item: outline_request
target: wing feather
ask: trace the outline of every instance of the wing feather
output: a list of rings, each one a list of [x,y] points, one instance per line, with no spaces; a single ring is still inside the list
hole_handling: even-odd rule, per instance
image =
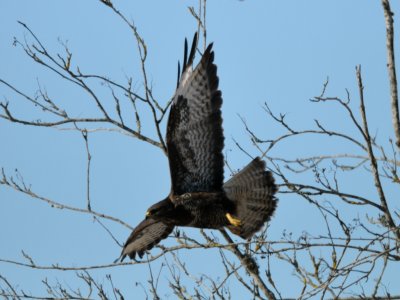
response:
[[[151,249],[154,245],[158,244],[161,240],[166,238],[172,231],[175,226],[168,224],[150,218],[142,221],[133,231],[126,242],[122,251],[121,256],[121,263],[127,255],[132,259],[134,259],[137,253],[141,259],[144,254],[144,252]]]
[[[172,104],[167,127],[167,144],[173,193],[178,195],[190,192],[210,192],[221,191],[223,183],[223,158],[222,151],[224,143],[221,112],[222,98],[218,86],[217,66],[213,63],[214,57],[211,43],[204,53],[197,67],[193,71],[191,65],[193,61],[195,45],[193,46],[187,62],[184,62],[183,72]]]

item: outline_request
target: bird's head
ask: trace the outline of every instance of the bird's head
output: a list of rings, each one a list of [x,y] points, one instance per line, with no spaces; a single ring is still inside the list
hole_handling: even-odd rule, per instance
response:
[[[146,218],[153,218],[155,219],[168,217],[173,211],[174,210],[174,206],[171,201],[167,198],[151,206],[146,212]]]

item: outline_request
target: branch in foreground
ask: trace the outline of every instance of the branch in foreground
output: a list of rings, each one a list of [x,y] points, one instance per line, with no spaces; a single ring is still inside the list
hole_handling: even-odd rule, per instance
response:
[[[256,284],[263,292],[269,300],[274,300],[276,298],[272,291],[268,289],[264,282],[261,278],[259,272],[259,268],[253,257],[246,254],[241,253],[236,244],[235,245],[230,237],[225,230],[219,230],[223,236],[227,241],[227,242],[231,244],[230,249],[235,255],[239,260],[248,273],[252,276]]]

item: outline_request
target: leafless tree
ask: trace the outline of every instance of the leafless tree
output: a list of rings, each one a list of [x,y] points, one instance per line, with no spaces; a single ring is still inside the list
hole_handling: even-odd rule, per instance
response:
[[[142,285],[146,298],[161,299],[159,287],[160,272],[151,268],[153,261],[161,261],[163,269],[167,270],[170,290],[176,297],[183,299],[233,299],[228,282],[234,282],[249,293],[248,299],[287,299],[288,291],[283,290],[275,277],[281,265],[289,266],[303,288],[296,298],[306,299],[314,297],[334,299],[400,299],[400,295],[393,295],[383,278],[389,267],[399,268],[400,256],[400,214],[397,203],[399,184],[400,121],[395,63],[393,14],[388,0],[381,0],[386,27],[388,72],[393,129],[393,136],[380,144],[369,122],[368,93],[364,92],[362,67],[357,65],[355,71],[358,93],[353,94],[346,88],[344,96],[331,96],[329,89],[329,79],[323,84],[321,93],[309,100],[316,105],[329,106],[343,114],[343,118],[351,122],[353,129],[347,132],[316,119],[314,128],[297,128],[284,114],[276,113],[265,103],[263,107],[267,118],[282,127],[281,135],[265,138],[263,132],[254,132],[242,117],[244,129],[255,150],[265,159],[278,180],[280,202],[291,196],[301,199],[319,216],[320,228],[315,232],[292,233],[289,227],[280,239],[272,240],[268,237],[268,227],[249,241],[235,242],[226,231],[210,233],[201,230],[201,238],[194,238],[179,230],[174,233],[175,244],[171,246],[159,245],[160,251],[149,254],[145,260],[120,263],[72,266],[39,262],[23,251],[23,260],[15,261],[0,257],[0,264],[14,265],[14,268],[73,272],[82,284],[78,287],[71,287],[62,282],[42,279],[47,295],[33,295],[0,273],[0,295],[5,299],[125,299],[112,275],[106,275],[100,281],[91,274],[94,270],[112,270],[122,267],[134,269],[136,264],[147,264],[151,273],[146,285]],[[39,65],[85,92],[98,111],[96,115],[77,116],[69,112],[65,105],[54,99],[40,85],[36,95],[25,94],[21,88],[0,77],[0,84],[31,105],[31,111],[41,110],[40,119],[34,120],[18,116],[18,111],[11,108],[8,101],[2,101],[0,118],[9,122],[35,127],[77,130],[81,134],[87,154],[86,177],[86,202],[79,206],[68,205],[37,192],[18,171],[1,170],[0,185],[2,189],[11,189],[54,208],[91,217],[120,245],[106,221],[132,229],[131,225],[111,215],[94,209],[91,202],[91,158],[90,135],[96,131],[108,131],[127,135],[159,148],[166,153],[162,127],[170,103],[158,101],[154,96],[146,64],[149,49],[136,26],[110,0],[98,0],[105,5],[131,30],[140,56],[143,92],[136,92],[132,78],[121,84],[103,75],[84,74],[72,59],[72,50],[63,42],[64,53],[51,53],[39,36],[26,24],[20,22],[27,34],[24,40],[15,39],[14,44],[22,48],[26,55]],[[217,278],[210,274],[194,274],[179,254],[182,249],[205,249],[216,248],[225,273],[224,278]],[[283,144],[295,147],[299,140],[304,141],[312,139],[318,143],[342,143],[355,151],[341,153],[317,154],[294,158],[270,156],[271,150]],[[198,8],[190,8],[205,46],[207,42],[206,19],[206,0],[200,0]],[[345,183],[355,177],[365,180],[364,186],[375,186],[375,192],[367,195]],[[106,100],[93,87],[93,82],[99,82],[109,89],[109,96]],[[135,126],[126,120],[128,114],[123,111],[128,103],[135,120]],[[143,128],[143,119],[152,119],[151,128]],[[247,154],[249,149],[238,143],[237,148]],[[365,282],[373,282],[368,289],[362,289]],[[138,105],[147,109],[138,110]]]

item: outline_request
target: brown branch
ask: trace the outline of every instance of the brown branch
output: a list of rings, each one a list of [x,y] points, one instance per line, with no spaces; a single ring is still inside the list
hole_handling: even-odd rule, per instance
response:
[[[43,122],[39,120],[35,121],[28,121],[17,118],[13,116],[8,108],[8,104],[0,103],[0,107],[1,106],[6,114],[0,114],[0,118],[8,120],[12,122],[17,123],[24,125],[43,127],[54,127],[62,125],[71,123],[75,124],[80,123],[109,123],[114,125],[134,136],[134,137],[151,144],[159,148],[162,148],[162,145],[158,142],[148,137],[143,135],[121,123],[109,118],[72,118],[68,117],[63,119],[59,121],[49,122]]]
[[[110,123],[122,129],[130,132],[134,137],[147,142],[162,149],[166,153],[166,149],[160,129],[160,123],[166,112],[167,108],[161,108],[157,102],[152,96],[151,91],[148,85],[145,70],[144,70],[146,97],[142,97],[137,94],[132,92],[131,88],[128,89],[117,83],[102,76],[92,75],[83,75],[78,66],[76,74],[71,70],[70,66],[72,54],[64,43],[63,45],[66,52],[66,59],[57,53],[58,59],[47,50],[44,45],[31,29],[25,23],[19,22],[29,33],[36,43],[30,46],[27,41],[22,43],[17,40],[14,42],[21,46],[27,55],[37,63],[42,65],[66,80],[77,85],[90,95],[90,96],[105,118],[98,118],[99,122]],[[92,78],[99,79],[124,91],[130,100],[137,99],[149,104],[159,140],[159,142],[142,135],[140,131],[136,131],[126,126],[122,121],[120,112],[118,112],[118,102],[117,105],[117,113],[121,120],[119,121],[113,119],[103,105],[101,100],[84,80]],[[31,102],[45,110],[62,117],[64,120],[53,122],[44,122],[38,121],[34,122],[23,120],[19,120],[13,117],[7,107],[9,104],[0,103],[5,113],[0,115],[4,119],[26,125],[39,126],[55,126],[67,123],[75,122],[74,119],[69,118],[65,111],[61,110],[50,101],[42,94],[43,99],[51,106],[43,105],[35,99],[26,95],[2,79],[0,82],[8,87]],[[144,67],[144,63],[147,53],[146,46],[136,30],[135,26],[128,21],[121,13],[112,6],[110,6],[130,27],[135,33],[142,60],[142,70]],[[158,119],[156,108],[162,113]]]
[[[62,64],[57,61],[46,49],[39,39],[29,27],[25,24],[21,22],[17,22],[25,28],[38,44],[39,46],[34,44],[31,46],[29,46],[26,40],[24,44],[16,40],[15,43],[21,46],[27,55],[31,58],[37,63],[42,65],[57,74],[62,78],[81,87],[91,95],[97,103],[97,107],[98,106],[105,116],[108,116],[102,105],[99,101],[96,96],[80,78],[76,77],[66,64],[64,59],[59,55],[57,56],[62,60]],[[51,65],[40,58],[37,54],[39,54],[43,56],[55,65],[53,66]],[[69,53],[69,51],[66,52]]]
[[[11,284],[5,277],[0,274],[0,280],[2,280],[8,287],[10,291],[10,294],[6,295],[2,293],[2,290],[0,290],[0,296],[2,295],[6,297],[6,296],[12,297],[12,299],[21,299],[21,295],[20,297],[17,292]],[[8,298],[4,298],[6,299]]]
[[[263,157],[275,146],[280,142],[284,140],[292,137],[297,136],[308,134],[315,134],[322,135],[333,136],[347,140],[361,148],[362,150],[366,151],[365,146],[354,138],[348,135],[336,131],[328,130],[324,127],[315,119],[316,126],[321,130],[296,130],[294,129],[286,123],[284,114],[280,114],[279,116],[275,115],[265,102],[263,108],[267,114],[282,126],[290,132],[272,140],[262,140],[256,137],[254,133],[247,128],[245,128],[250,134],[255,143],[268,143],[270,144],[262,154],[261,156]],[[358,124],[353,115],[350,109],[344,101],[339,98],[321,98],[315,97],[319,99],[312,102],[322,102],[330,100],[334,100],[340,103],[348,111],[350,116],[352,116],[353,121],[357,126]]]
[[[400,150],[400,119],[399,110],[398,95],[396,74],[395,61],[394,46],[394,42],[393,13],[390,8],[389,0],[382,0],[382,4],[384,12],[386,27],[386,36],[387,58],[387,67],[390,85],[391,101],[392,121],[396,139],[396,145]]]
[[[295,192],[297,193],[301,192],[306,194],[315,196],[322,195],[335,195],[339,197],[343,200],[350,204],[355,205],[369,205],[374,207],[380,210],[380,211],[384,211],[383,207],[376,203],[363,197],[357,195],[341,192],[337,190],[331,189],[333,188],[325,189],[320,188],[314,186],[294,183],[290,183],[287,187],[292,191],[295,186]],[[348,197],[354,200],[347,200]],[[310,192],[306,191],[309,190]]]
[[[85,130],[81,130],[81,133],[85,143],[85,146],[87,154],[87,161],[86,184],[87,192],[86,190],[87,206],[87,210],[90,211],[91,211],[90,192],[90,176],[91,158],[91,154],[89,149],[88,132]]]
[[[365,138],[364,132],[361,126],[357,120],[350,106],[349,107],[350,99],[349,92],[346,90],[348,97],[347,101],[342,100],[341,98],[335,97],[313,97],[315,98],[310,100],[310,101],[315,102],[320,102],[333,101],[338,103],[343,107],[344,107],[353,123],[357,128],[359,131],[363,136]],[[320,123],[316,120],[317,126],[323,130],[325,130],[324,129]],[[366,150],[364,146],[360,143],[360,145],[359,146]],[[352,137],[348,139],[352,140]]]
[[[379,296],[369,297],[364,296],[360,297],[343,297],[335,298],[335,300],[361,300],[359,299],[366,300],[398,300],[400,299],[400,295],[389,295],[380,297]]]
[[[395,224],[389,209],[385,195],[382,186],[378,170],[378,166],[377,161],[373,152],[372,145],[372,140],[369,133],[368,124],[365,107],[364,100],[363,86],[361,72],[361,67],[360,65],[356,67],[356,74],[358,85],[360,97],[360,110],[362,118],[363,124],[363,129],[366,143],[367,143],[368,154],[370,158],[372,171],[374,179],[374,183],[378,193],[380,199],[381,205],[389,226],[393,232],[396,236],[400,243],[400,230]]]
[[[134,92],[130,89],[125,87],[118,83],[104,76],[97,75],[93,74],[83,74],[80,72],[75,76],[78,78],[97,79],[103,81],[111,86],[117,87],[123,91],[128,95],[135,98],[135,99],[139,99],[141,101],[146,102],[146,99],[138,94]],[[131,82],[131,80],[129,77],[128,82]],[[128,85],[131,86],[131,84]]]
[[[269,300],[277,299],[274,294],[265,284],[262,278],[260,277],[259,268],[253,257],[247,254],[243,254],[238,248],[231,238],[225,230],[219,230],[227,242],[231,245],[228,249],[232,251],[239,260],[243,266],[253,279],[258,288],[262,290],[262,291]]]
[[[144,100],[148,105],[152,113],[153,118],[156,131],[159,141],[160,148],[164,151],[165,155],[167,152],[167,150],[162,133],[161,134],[160,121],[158,120],[156,108],[157,109],[162,112],[161,120],[164,114],[166,109],[162,108],[152,95],[152,91],[148,82],[146,66],[147,52],[147,46],[144,41],[144,40],[140,35],[132,20],[131,23],[117,8],[112,5],[108,5],[123,21],[124,23],[128,25],[132,32],[136,40],[138,50],[140,58],[142,76],[144,81],[143,83],[145,91],[145,95]],[[105,1],[101,0],[103,3]]]
[[[36,97],[34,98],[30,97],[7,82],[1,79],[0,78],[0,82],[12,90],[16,93],[32,103],[36,106],[40,107],[43,111],[47,111],[51,113],[61,117],[65,117],[67,116],[65,111],[59,110],[58,107],[53,106],[49,107],[40,103]]]
[[[118,223],[126,227],[131,230],[133,230],[133,227],[121,220],[115,217],[101,213],[91,210],[75,207],[63,204],[37,194],[32,191],[31,188],[26,185],[22,178],[17,178],[22,182],[17,182],[13,177],[7,178],[5,173],[3,168],[0,180],[0,185],[8,186],[18,192],[19,192],[46,203],[52,207],[63,210],[68,210],[88,214],[101,218],[110,220]],[[21,176],[17,174],[19,177]]]

